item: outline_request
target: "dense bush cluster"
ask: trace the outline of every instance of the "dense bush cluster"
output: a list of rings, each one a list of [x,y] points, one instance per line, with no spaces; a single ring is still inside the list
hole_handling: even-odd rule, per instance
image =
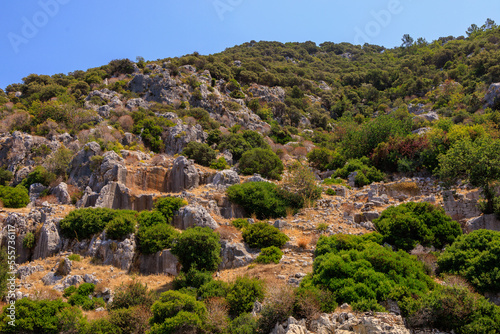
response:
[[[3,186],[0,185],[0,200],[4,207],[9,208],[20,208],[24,207],[29,204],[30,200],[28,192],[25,187],[19,185],[15,187]]]
[[[244,175],[251,175],[256,173],[266,178],[280,180],[284,167],[282,162],[276,154],[272,151],[268,149],[254,148],[242,154],[239,164],[239,168],[240,172]]]
[[[478,230],[471,233],[459,236],[451,246],[447,247],[443,253],[438,259],[439,271],[459,275],[467,279],[470,284],[480,292],[500,292],[500,265],[498,260],[500,257],[500,232],[488,230]]]
[[[187,272],[192,267],[199,270],[215,271],[221,261],[220,252],[221,247],[219,234],[207,227],[195,227],[185,230],[176,240],[176,241],[172,247],[172,253],[176,255],[182,265],[183,271]]]
[[[268,224],[264,222],[258,222],[248,226],[243,232],[242,236],[244,240],[250,247],[255,248],[267,248],[273,246],[277,248],[282,248],[287,241],[289,241],[289,238],[277,228]]]
[[[339,177],[343,179],[347,179],[351,173],[356,172],[354,180],[357,187],[361,187],[369,184],[373,182],[379,182],[384,180],[385,175],[374,167],[369,165],[371,164],[367,158],[362,158],[360,159],[352,159],[347,162],[343,167],[336,170],[336,172],[331,176],[335,178]]]
[[[453,243],[456,237],[460,236],[462,232],[459,224],[446,215],[443,209],[426,202],[418,203],[414,202],[410,202],[394,207],[390,207],[383,211],[381,215],[373,222],[378,232],[384,237],[384,241],[400,249],[408,251],[414,248],[417,243],[427,247],[433,246],[440,249],[449,244]]]

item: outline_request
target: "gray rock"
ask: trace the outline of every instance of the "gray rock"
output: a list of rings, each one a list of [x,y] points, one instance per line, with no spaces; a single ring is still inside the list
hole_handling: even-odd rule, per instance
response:
[[[124,184],[126,183],[126,179],[127,171],[124,159],[119,156],[115,151],[109,151],[104,153],[102,157],[102,161],[100,165],[90,178],[89,185],[94,191],[99,192],[103,187],[111,182],[120,182]]]
[[[59,285],[60,285],[64,288],[61,290],[63,290],[70,286],[75,286],[80,284],[83,283],[83,279],[82,276],[78,275],[74,275],[70,276],[67,276],[59,282],[58,286]],[[56,287],[53,288],[56,289]]]
[[[177,228],[184,230],[188,228],[196,226],[203,227],[208,227],[215,230],[220,226],[217,223],[210,215],[205,208],[199,205],[187,205],[189,206],[182,207],[174,217],[173,220],[173,225]]]
[[[91,177],[93,173],[92,166],[93,165],[91,159],[94,156],[101,155],[102,153],[101,149],[99,144],[95,142],[90,142],[85,145],[73,158],[69,165],[68,170],[69,177],[68,179],[68,183],[72,184],[82,189],[88,185]]]
[[[247,246],[242,243],[235,243],[224,240],[221,243],[221,255],[222,261],[219,266],[219,270],[239,268],[247,265],[253,261],[258,255],[258,251],[249,249]]]
[[[254,175],[246,180],[245,183],[248,182],[270,182],[261,176],[260,174],[254,174]]]
[[[42,278],[42,282],[46,285],[53,285],[63,278],[61,276],[57,276],[55,273],[51,272],[48,273]]]
[[[42,271],[44,270],[43,266],[39,265],[24,265],[26,266],[22,266],[18,267],[16,274],[22,280],[29,276],[30,275],[36,272]]]
[[[226,187],[231,185],[238,184],[240,183],[240,179],[236,171],[232,170],[224,170],[216,173],[213,179],[212,184],[212,185]]]
[[[286,221],[280,220],[276,220],[273,225],[275,227],[279,229],[282,229],[287,226],[287,225]]]
[[[141,98],[134,98],[136,99],[131,99],[127,102],[126,107],[127,109],[131,110],[136,109],[140,107],[145,109],[149,108],[149,103],[148,103]]]
[[[255,84],[252,84],[248,91],[253,94],[254,97],[258,97],[261,100],[267,102],[284,102],[286,94],[285,90],[281,87],[277,86],[273,87],[264,86]]]
[[[176,256],[172,254],[170,250],[164,250],[151,255],[147,255],[141,254],[139,261],[139,271],[143,274],[147,275],[156,274],[160,274],[176,276],[179,274],[181,266]]]
[[[208,135],[198,123],[195,126],[184,124],[179,120],[177,125],[170,127],[167,131],[163,133],[162,138],[165,144],[165,153],[172,155],[181,153],[188,143],[193,141],[200,142],[205,142],[208,136]]]
[[[492,83],[484,97],[485,107],[493,107],[498,103],[498,99],[500,95],[500,83]]]
[[[95,206],[105,208],[127,210],[132,209],[130,190],[126,186],[121,183],[115,182],[111,182],[102,188],[96,201]]]
[[[55,274],[58,276],[66,276],[70,274],[72,266],[72,261],[67,258],[63,258],[65,259],[60,260],[58,267]]]
[[[46,187],[39,183],[33,183],[35,184],[31,184],[29,191],[30,201],[33,202],[40,197],[43,192],[47,189]]]
[[[97,284],[101,282],[102,281],[98,279],[92,274],[84,274],[83,279],[85,283]]]
[[[76,203],[76,207],[78,208],[87,207],[94,207],[99,196],[99,194],[95,192],[93,192],[91,188],[87,186],[83,195],[81,199]]]
[[[109,118],[110,116],[110,111],[112,110],[110,106],[108,105],[103,105],[105,106],[100,106],[97,110],[98,114],[102,117],[105,118]]]
[[[107,238],[105,232],[104,232],[99,235],[94,236],[89,244],[82,244],[80,252],[92,257],[105,265],[111,265],[122,269],[123,270],[130,270],[132,266],[132,262],[134,258],[136,247],[135,237],[133,234],[128,238],[122,241],[111,240]]]
[[[439,120],[439,116],[436,112],[432,111],[427,113],[425,113],[414,117],[417,118],[421,118],[427,121],[431,122]]]
[[[348,182],[349,186],[354,187],[355,187],[355,179],[357,175],[357,174],[356,170],[355,172],[350,173],[348,177]]]
[[[71,198],[68,191],[67,184],[63,182],[61,182],[61,183],[52,189],[52,194],[57,198],[59,203],[64,205],[66,204],[70,204],[71,202]]]
[[[188,160],[185,156],[180,156],[174,160],[173,166],[169,173],[168,180],[169,180],[168,187],[168,192],[180,192],[184,190],[187,190],[198,187],[200,182],[200,176],[192,161]]]
[[[466,230],[470,232],[481,229],[485,229],[497,231],[500,231],[500,221],[495,214],[488,214],[486,215],[482,215],[478,217],[473,218],[467,221],[465,225],[466,226]]]

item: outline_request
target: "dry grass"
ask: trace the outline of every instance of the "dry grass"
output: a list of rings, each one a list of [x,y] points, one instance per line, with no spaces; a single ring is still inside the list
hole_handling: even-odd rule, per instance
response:
[[[342,211],[346,212],[350,215],[353,215],[351,214],[355,213],[356,209],[354,205],[355,204],[349,203],[345,203],[341,205]]]
[[[299,238],[297,242],[298,247],[302,248],[303,249],[307,249],[311,241],[311,238],[309,237],[304,237],[306,236]]]
[[[394,191],[396,192],[403,193],[410,196],[417,196],[421,194],[420,189],[416,183],[414,182],[400,182],[398,183],[394,183],[386,185],[385,186],[386,190],[390,192]]]
[[[242,241],[241,231],[240,231],[235,227],[231,225],[222,225],[217,229],[214,231],[219,233],[222,240],[227,240],[231,241],[240,242]]]

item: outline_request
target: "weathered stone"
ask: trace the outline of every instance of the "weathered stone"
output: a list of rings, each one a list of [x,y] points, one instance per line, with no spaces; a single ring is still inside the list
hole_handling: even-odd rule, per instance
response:
[[[355,187],[355,179],[357,175],[358,171],[357,173],[356,171],[351,173],[348,176],[348,182],[349,186],[354,187]]]
[[[165,144],[165,153],[172,155],[181,153],[184,148],[186,147],[189,142],[205,142],[208,136],[208,135],[198,123],[195,126],[184,124],[180,121],[177,125],[176,125],[167,129],[163,134],[162,138]]]
[[[18,277],[22,280],[29,276],[30,275],[36,272],[42,271],[44,270],[43,266],[39,265],[31,265],[30,264],[23,266],[19,266],[16,273]]]
[[[68,191],[67,184],[63,182],[61,182],[61,183],[52,189],[52,194],[57,198],[59,203],[62,204],[70,204],[71,202],[71,198]]]
[[[31,184],[29,191],[30,201],[33,202],[38,199],[41,195],[47,188],[43,185],[39,183],[33,183],[35,184]]]
[[[258,251],[252,250],[245,245],[244,244],[235,242],[235,243],[224,240],[221,243],[221,255],[222,261],[219,266],[219,270],[230,269],[242,267],[247,265],[253,261],[258,255]]]
[[[68,179],[68,183],[75,185],[82,189],[88,185],[91,177],[93,173],[93,164],[91,158],[102,154],[100,146],[97,142],[90,142],[85,145],[73,158],[69,165],[68,170],[69,177]]]
[[[260,174],[254,174],[254,175],[246,180],[245,183],[248,182],[270,182],[261,176]]]
[[[63,258],[65,259],[60,260],[58,267],[55,273],[58,276],[68,276],[71,271],[72,265],[72,261],[67,258]]]
[[[85,255],[90,256],[106,265],[112,265],[123,270],[130,270],[135,253],[136,245],[135,237],[133,234],[128,238],[122,241],[107,239],[105,232],[104,232],[97,236],[94,236],[88,245],[82,245],[85,249],[81,250]]]
[[[59,281],[62,277],[55,275],[55,273],[51,272],[50,272],[47,274],[41,279],[44,284],[47,285],[52,285]]]
[[[485,215],[482,215],[478,217],[473,218],[467,221],[465,225],[468,232],[470,232],[481,229],[485,229],[497,231],[500,231],[500,221],[495,214],[489,214]]]
[[[238,184],[240,183],[240,179],[236,171],[232,170],[224,170],[216,173],[213,179],[212,184],[212,185],[217,186],[226,187],[231,185]]]
[[[188,160],[185,156],[180,156],[174,160],[174,163],[168,177],[169,182],[168,187],[168,191],[173,192],[180,192],[184,190],[188,190],[199,186],[200,178],[198,171],[195,167],[192,161]]]
[[[173,225],[177,228],[184,230],[188,228],[196,226],[203,227],[208,227],[215,230],[220,226],[217,223],[210,215],[205,208],[199,205],[189,205],[181,208],[178,212],[173,219]]]
[[[176,256],[172,254],[170,250],[164,250],[158,252],[154,254],[148,255],[141,254],[139,261],[139,271],[143,274],[147,275],[156,274],[160,274],[176,276],[179,274],[181,266]]]
[[[114,209],[121,209],[123,210],[132,209],[131,200],[130,190],[126,186],[121,183],[116,182],[112,182],[107,185],[103,187],[96,201],[95,206],[98,207]]]
[[[83,279],[85,283],[97,284],[101,282],[102,281],[98,279],[92,274],[84,274]]]
[[[499,100],[500,92],[500,83],[492,83],[484,97],[485,107],[494,107],[498,104]]]

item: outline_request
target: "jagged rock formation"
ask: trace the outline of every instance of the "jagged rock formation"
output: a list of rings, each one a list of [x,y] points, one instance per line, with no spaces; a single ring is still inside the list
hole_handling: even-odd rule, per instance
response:
[[[178,212],[173,219],[173,226],[179,229],[185,230],[186,229],[197,226],[202,227],[208,227],[215,230],[220,227],[219,226],[216,221],[212,218],[205,208],[199,205],[189,205],[181,208]]]
[[[470,232],[481,229],[485,229],[497,231],[500,231],[500,221],[496,215],[494,214],[485,214],[487,215],[482,215],[471,219],[466,222],[465,227],[468,232]]]
[[[62,243],[57,226],[57,221],[51,220],[44,222],[40,231],[39,237],[36,243],[33,254],[33,259],[45,258],[56,254],[60,251],[62,247]]]
[[[477,204],[480,197],[480,191],[479,190],[470,192],[465,195],[463,194],[459,194],[453,195],[452,191],[443,191],[442,195],[443,197],[443,206],[445,210],[446,214],[450,215],[453,219],[463,219],[475,217],[479,216],[482,213]]]
[[[498,99],[500,95],[500,83],[492,83],[489,88],[484,97],[485,107],[494,107],[499,101]]]
[[[200,177],[195,166],[194,167],[194,163],[183,156],[181,156],[175,159],[173,166],[169,174],[168,178],[170,181],[168,185],[168,192],[181,192],[182,190],[194,188],[198,187],[200,182]]]
[[[139,270],[141,273],[146,275],[151,274],[162,274],[176,276],[179,274],[181,266],[176,256],[171,253],[170,250],[163,250],[151,255],[147,255],[141,254],[139,258]]]
[[[94,142],[90,142],[85,145],[73,158],[70,163],[68,169],[68,183],[72,184],[82,189],[88,186],[91,178],[93,175],[93,168],[95,168],[92,159],[93,157],[102,155],[102,151],[98,143]]]
[[[219,266],[219,270],[230,269],[237,268],[245,266],[249,264],[258,256],[259,252],[258,250],[252,250],[248,248],[245,244],[236,242],[232,242],[225,240],[221,240],[221,255],[222,261]]]

